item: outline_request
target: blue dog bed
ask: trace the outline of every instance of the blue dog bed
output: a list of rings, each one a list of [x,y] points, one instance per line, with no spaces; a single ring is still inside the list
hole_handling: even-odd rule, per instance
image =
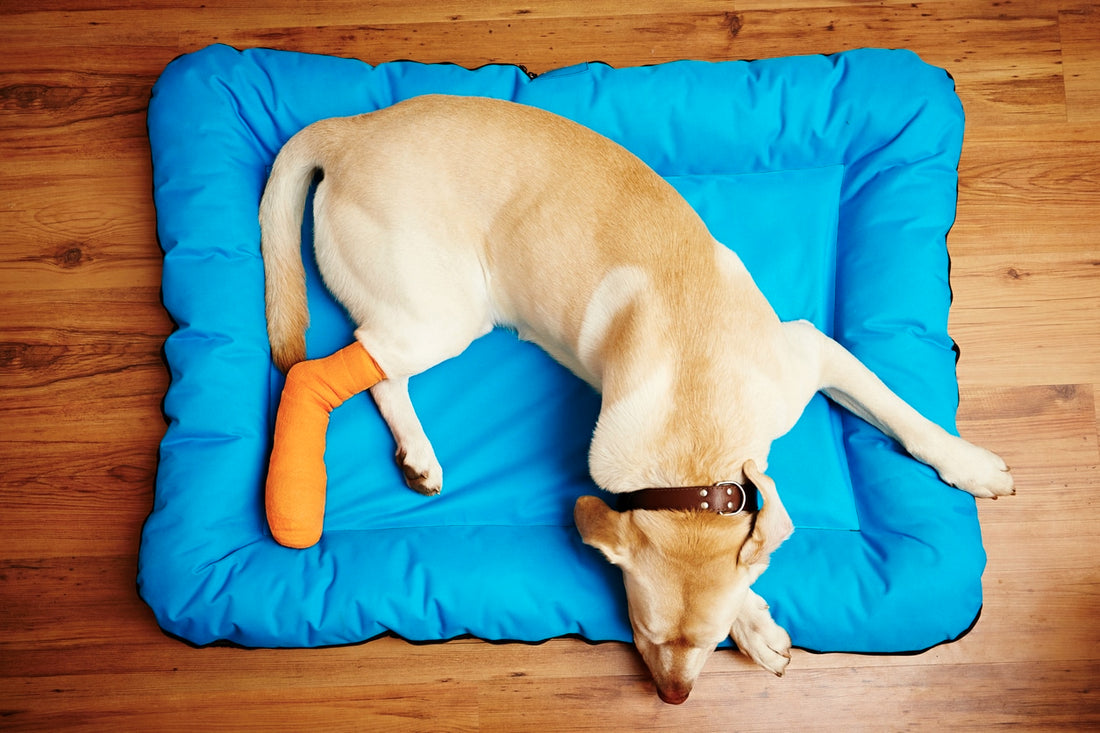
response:
[[[716,237],[737,251],[783,319],[807,318],[842,342],[923,413],[952,430],[957,400],[954,345],[945,332],[950,295],[945,236],[953,221],[964,116],[949,76],[906,51],[858,50],[835,55],[724,63],[680,62],[624,70],[590,63],[530,78],[518,67],[366,63],[325,56],[213,46],[173,61],[154,88],[149,114],[165,305],[179,327],[164,345],[173,380],[164,404],[169,423],[161,448],[154,509],[143,530],[138,584],[163,629],[198,645],[225,640],[249,646],[296,647],[359,642],[389,631],[415,641],[461,636],[532,641],[573,634],[595,641],[631,639],[619,572],[581,542],[571,521],[574,499],[598,491],[587,474],[587,450],[599,397],[537,349],[500,330],[476,342],[464,354],[412,380],[412,396],[446,473],[444,494],[426,499],[406,489],[392,460],[393,442],[367,395],[357,396],[333,413],[326,454],[329,482],[324,538],[301,552],[276,545],[265,524],[263,486],[282,377],[271,363],[266,336],[257,208],[274,155],[292,134],[317,119],[368,112],[426,92],[499,97],[553,110],[622,143],[673,183],[698,210]],[[797,527],[755,586],[799,647],[823,651],[901,652],[923,649],[964,633],[979,613],[984,557],[973,498],[946,485],[882,434],[818,396],[795,428],[774,445],[770,468]],[[310,357],[326,355],[351,341],[352,325],[320,284],[310,271]],[[309,215],[302,245],[312,264]]]

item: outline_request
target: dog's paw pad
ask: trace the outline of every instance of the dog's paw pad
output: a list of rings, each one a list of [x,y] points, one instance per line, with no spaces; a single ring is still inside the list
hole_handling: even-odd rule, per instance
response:
[[[414,477],[406,474],[405,479],[408,486],[415,491],[425,496],[435,496],[441,493],[442,489],[441,482],[433,479],[427,473],[421,472]]]
[[[405,482],[409,488],[425,496],[435,496],[442,492],[442,468],[437,464],[431,465],[427,468],[420,468],[413,464],[405,453],[399,451],[395,457],[397,463],[403,475]]]

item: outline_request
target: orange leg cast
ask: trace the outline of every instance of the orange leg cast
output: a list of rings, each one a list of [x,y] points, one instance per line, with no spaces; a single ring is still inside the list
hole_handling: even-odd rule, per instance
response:
[[[300,362],[292,367],[288,373],[278,410],[266,489],[266,510],[269,526],[276,541],[287,547],[302,549],[312,546],[320,539],[323,528],[327,478],[324,461],[326,434],[331,411],[352,396],[369,388],[386,377],[367,351],[356,342],[328,357]]]

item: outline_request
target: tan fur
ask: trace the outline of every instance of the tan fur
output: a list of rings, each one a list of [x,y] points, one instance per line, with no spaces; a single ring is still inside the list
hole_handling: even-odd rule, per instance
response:
[[[320,160],[313,149],[321,143],[315,129],[303,131],[284,147],[274,164],[268,186],[260,206],[259,216],[263,233],[262,250],[265,269],[265,287],[269,338],[274,362],[284,371],[305,358],[305,331],[309,322],[306,292],[305,272],[300,254],[299,233],[302,225],[303,209],[314,170],[318,168]]]
[[[604,399],[588,458],[594,481],[610,492],[750,479],[761,489],[765,506],[754,519],[664,512],[615,513],[594,497],[578,500],[575,517],[582,537],[623,568],[636,642],[665,701],[683,702],[710,651],[727,634],[758,664],[780,675],[789,660],[790,638],[770,617],[766,603],[749,588],[792,527],[765,469],[771,442],[791,428],[817,389],[880,427],[958,486],[980,497],[1011,493],[1013,482],[1000,458],[946,433],[903,403],[845,350],[807,323],[781,323],[735,254],[714,240],[698,216],[670,185],[622,147],[570,121],[530,107],[489,99],[427,96],[367,115],[321,121],[297,134],[278,156],[260,208],[272,358],[283,369],[304,357],[304,332],[308,320],[299,237],[303,203],[315,172],[324,171],[314,201],[316,258],[326,284],[357,324],[356,335],[389,377],[371,391],[397,442],[397,456],[410,487],[427,495],[440,492],[444,475],[408,397],[407,378],[456,355],[497,324],[514,328],[601,391]]]

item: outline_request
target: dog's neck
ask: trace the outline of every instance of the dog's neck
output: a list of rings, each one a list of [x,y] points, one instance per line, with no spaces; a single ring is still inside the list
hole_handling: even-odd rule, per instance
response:
[[[804,405],[792,406],[771,388],[783,383],[760,369],[780,368],[778,355],[760,351],[782,339],[771,331],[781,325],[735,254],[714,241],[713,259],[703,259],[686,277],[675,282],[654,282],[647,271],[631,268],[608,275],[588,305],[579,352],[591,373],[599,375],[603,404],[589,454],[592,477],[606,490],[619,493],[645,487],[708,485],[725,480],[744,481],[742,466],[749,459],[765,467],[772,441],[789,430]]]
[[[738,381],[727,376],[718,359],[736,357],[708,354],[697,338],[694,344],[625,343],[604,365],[603,404],[591,445],[589,459],[591,475],[603,489],[617,493],[650,487],[704,486],[723,481],[745,482],[742,465],[750,458],[765,466],[773,436],[762,435],[756,421],[743,419],[739,411],[744,402],[736,392]],[[639,334],[656,333],[657,324],[637,324],[632,330]],[[638,312],[631,317],[645,318]]]

